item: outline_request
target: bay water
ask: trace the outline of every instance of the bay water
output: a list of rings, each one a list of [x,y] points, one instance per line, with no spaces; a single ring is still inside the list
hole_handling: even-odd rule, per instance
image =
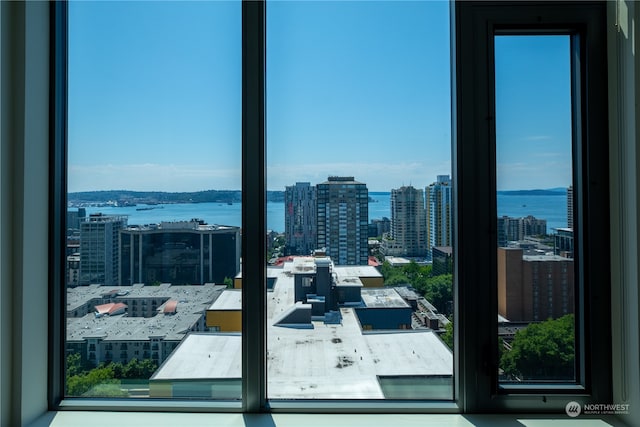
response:
[[[148,206],[144,205],[121,207],[106,206],[100,207],[86,207],[87,214],[100,212],[106,215],[128,215],[128,225],[137,225],[158,223],[164,221],[185,221],[195,218],[201,219],[210,224],[241,226],[241,203],[228,204],[224,203],[180,203]],[[567,227],[567,196],[561,193],[557,195],[542,195],[498,194],[498,216],[522,217],[532,215],[537,218],[547,220],[547,232],[551,233],[553,228]],[[369,204],[369,220],[386,217],[391,219],[390,204],[390,193],[369,193],[371,200]],[[284,232],[284,202],[268,202],[266,207],[267,219],[267,228],[279,232]]]

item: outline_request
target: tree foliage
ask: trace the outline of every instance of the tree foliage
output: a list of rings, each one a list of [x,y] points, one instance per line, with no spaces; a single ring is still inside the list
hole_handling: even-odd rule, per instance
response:
[[[451,320],[450,322],[445,325],[445,332],[440,336],[444,343],[453,351],[453,343],[454,339],[453,330],[453,321]]]
[[[517,332],[511,345],[511,350],[503,353],[501,357],[500,365],[506,376],[523,380],[535,379],[549,380],[572,379],[576,375],[574,366],[575,354],[574,317],[572,313],[559,318],[530,325],[526,328]]]
[[[223,281],[223,284],[229,289],[230,289],[234,288],[233,279],[229,277],[225,277]]]
[[[67,376],[67,394],[73,396],[82,396],[94,387],[100,384],[114,384],[116,381],[113,376],[113,370],[107,367],[102,366],[95,368],[77,375]]]
[[[448,274],[433,276],[431,265],[421,266],[414,261],[402,267],[393,267],[386,260],[381,267],[381,272],[384,278],[384,282],[386,286],[395,286],[407,284],[411,285],[415,289],[437,308],[439,312],[446,314],[450,314],[450,303],[452,300],[452,275]]]
[[[427,278],[416,286],[416,289],[425,296],[425,298],[437,308],[439,312],[449,315],[451,310],[450,303],[452,300],[452,277],[451,273]]]
[[[93,368],[88,368],[83,365],[79,352],[67,356],[66,386],[68,395],[73,396],[92,396],[111,397],[126,396],[127,392],[120,389],[120,380],[145,380],[150,378],[158,367],[156,363],[150,359],[138,360],[134,358],[126,364],[109,362],[108,364],[103,363]]]

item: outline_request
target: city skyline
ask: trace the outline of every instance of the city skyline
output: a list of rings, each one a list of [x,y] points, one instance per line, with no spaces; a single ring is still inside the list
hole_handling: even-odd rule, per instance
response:
[[[292,181],[320,183],[327,175],[356,175],[373,193],[407,185],[424,187],[432,176],[451,173],[449,6],[448,2],[273,2],[267,9],[267,189],[280,190]],[[168,2],[120,2],[114,3],[72,2],[69,9],[69,192],[120,189],[167,191],[196,191],[210,188],[240,189],[241,90],[240,2],[199,2],[176,5]],[[557,130],[557,121],[566,121],[566,103],[556,102],[553,93],[566,93],[566,81],[555,78],[553,67],[532,70],[528,63],[541,53],[557,50],[553,38],[544,49],[534,45],[511,49],[505,69],[502,90],[522,94],[522,85],[542,72],[550,76],[547,97],[519,97],[504,131],[521,155],[505,153],[500,160],[502,181],[499,190],[532,188],[531,180],[519,175],[525,166],[544,171],[535,184],[535,188],[568,187],[567,174],[553,164],[567,164],[567,155],[554,149],[568,135]],[[539,124],[542,110],[550,121],[548,128]],[[535,150],[535,156],[522,156],[522,150]]]

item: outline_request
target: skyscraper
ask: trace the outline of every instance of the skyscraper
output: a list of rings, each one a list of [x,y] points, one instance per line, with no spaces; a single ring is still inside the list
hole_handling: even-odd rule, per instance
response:
[[[431,256],[433,246],[452,246],[452,211],[453,205],[451,180],[449,175],[437,175],[437,182],[426,187],[425,195],[426,201],[427,244],[427,252]]]
[[[427,247],[426,243],[427,233],[427,226],[423,191],[410,186],[404,186],[398,189],[392,189],[391,194],[391,239],[393,244],[388,246],[390,253],[385,252],[386,255],[404,256],[413,257],[425,257],[427,254]],[[383,240],[383,248],[386,246]]]
[[[355,181],[354,177],[344,177],[330,176],[326,182],[317,185],[317,248],[326,247],[326,254],[333,259],[337,265],[366,265],[368,261],[368,191],[366,184]]]
[[[287,254],[302,255],[309,255],[316,248],[317,238],[317,206],[316,187],[307,182],[299,182],[292,186],[287,186],[285,193],[285,238],[287,250]]]
[[[127,225],[127,216],[104,215],[99,213],[92,214],[80,223],[80,274],[79,285],[86,285],[93,284],[114,285],[118,284],[119,258],[119,231]]]

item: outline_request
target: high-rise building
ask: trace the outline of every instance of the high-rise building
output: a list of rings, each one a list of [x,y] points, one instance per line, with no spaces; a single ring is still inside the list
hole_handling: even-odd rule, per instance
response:
[[[226,279],[232,280],[240,270],[240,227],[209,225],[199,220],[186,221],[164,222],[158,225],[125,227],[121,232],[120,243],[120,285],[130,285],[137,283],[170,283],[174,285],[189,285],[209,283],[223,284]]]
[[[517,241],[522,240],[527,236],[547,235],[547,223],[545,219],[538,219],[533,216],[529,215],[530,216],[517,218],[506,216],[498,217],[498,246],[503,247],[507,246],[509,241]]]
[[[524,239],[524,237],[529,236],[547,235],[547,221],[544,219],[538,219],[531,215],[529,215],[526,217],[519,218],[519,229],[520,239]]]
[[[76,211],[68,210],[67,209],[66,224],[68,230],[80,230],[80,224],[86,216],[86,208],[78,208]]]
[[[285,193],[285,238],[287,254],[296,255],[309,255],[316,248],[317,238],[317,206],[316,187],[307,182],[299,182],[292,186],[287,186]]]
[[[426,187],[425,195],[426,201],[427,244],[427,252],[430,257],[432,254],[432,248],[436,246],[452,246],[452,218],[453,204],[451,180],[449,175],[438,175],[436,182]]]
[[[80,272],[79,285],[95,284],[116,285],[118,281],[119,259],[119,231],[127,225],[127,216],[105,215],[98,213],[85,218],[80,224]]]
[[[390,232],[391,228],[391,221],[388,217],[384,217],[380,219],[371,219],[369,226],[369,237],[378,237],[382,236],[386,233]]]
[[[427,246],[426,242],[427,236],[427,226],[423,191],[410,186],[404,186],[398,189],[392,189],[391,194],[391,232],[388,239],[383,240],[383,251],[386,255],[416,257],[425,257],[427,254]]]
[[[498,248],[498,302],[499,314],[511,321],[541,321],[551,318],[556,318],[574,312],[574,279],[573,260],[555,255],[524,255],[523,249],[515,248]]]
[[[366,184],[355,181],[354,177],[344,177],[330,176],[327,181],[317,185],[317,248],[326,248],[326,255],[332,258],[337,265],[368,265],[368,191]]]
[[[573,258],[573,230],[570,228],[558,228],[554,236],[554,240],[555,254],[564,257],[569,258]]]

